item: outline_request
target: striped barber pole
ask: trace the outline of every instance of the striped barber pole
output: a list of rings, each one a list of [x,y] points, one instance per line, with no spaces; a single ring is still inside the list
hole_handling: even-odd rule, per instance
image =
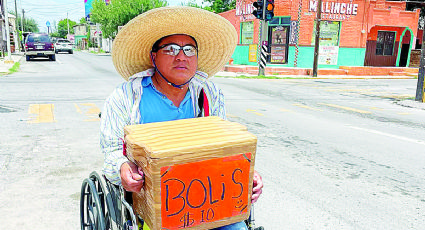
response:
[[[298,47],[299,41],[298,43],[299,39],[300,24],[301,20],[302,4],[302,0],[299,0],[299,5],[297,19],[297,25],[298,27],[296,35],[295,53],[294,63],[294,67],[297,67],[297,63],[299,50],[299,45]]]
[[[259,65],[260,63],[260,68],[263,68],[263,70],[266,66],[267,50],[267,45],[262,45],[261,54],[260,62]]]

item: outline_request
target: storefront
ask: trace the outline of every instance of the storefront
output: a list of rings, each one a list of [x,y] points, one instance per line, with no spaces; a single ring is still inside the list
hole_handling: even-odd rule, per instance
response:
[[[405,11],[405,2],[400,2],[380,0],[346,0],[330,1],[322,0],[322,19],[320,25],[319,68],[338,68],[342,66],[408,66],[411,52],[415,45],[420,10],[413,11]],[[313,66],[316,20],[315,22],[318,1],[312,0],[275,0],[275,17],[267,23],[268,56],[267,61],[268,65],[308,68]],[[260,21],[252,15],[254,0],[237,0],[236,9],[220,14],[230,21],[235,27],[239,34],[239,43],[232,57],[234,64],[257,65],[257,52],[260,33]]]

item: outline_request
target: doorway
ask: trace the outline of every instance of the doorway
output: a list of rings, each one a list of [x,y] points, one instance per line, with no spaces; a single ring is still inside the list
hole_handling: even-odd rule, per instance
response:
[[[410,44],[402,44],[400,56],[399,67],[406,67],[407,65],[407,61],[409,53],[410,48]]]

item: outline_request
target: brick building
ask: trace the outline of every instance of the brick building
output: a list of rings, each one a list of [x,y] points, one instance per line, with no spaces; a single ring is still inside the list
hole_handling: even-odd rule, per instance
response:
[[[420,10],[412,11],[405,11],[406,3],[397,1],[373,0],[322,0],[322,20],[320,26],[320,34],[319,68],[338,68],[342,66],[408,66],[411,50],[415,48]],[[314,50],[315,19],[318,4],[316,0],[275,0],[274,18],[268,22],[267,31],[269,56],[267,61],[269,65],[309,68],[313,66]],[[239,40],[238,45],[232,57],[234,64],[257,65],[257,49],[259,38],[260,21],[252,15],[254,0],[237,0],[236,9],[225,12],[220,14],[231,22],[239,33]]]

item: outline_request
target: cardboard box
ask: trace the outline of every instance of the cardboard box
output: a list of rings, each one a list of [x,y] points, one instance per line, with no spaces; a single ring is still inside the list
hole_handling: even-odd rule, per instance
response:
[[[247,131],[246,127],[240,124],[223,120],[218,117],[203,117],[190,119],[135,125],[125,127],[125,136],[127,157],[141,167],[145,175],[145,183],[141,193],[133,193],[133,208],[144,220],[152,230],[169,229],[169,230],[186,228],[191,229],[209,229],[226,225],[244,220],[249,217],[257,138]]]

